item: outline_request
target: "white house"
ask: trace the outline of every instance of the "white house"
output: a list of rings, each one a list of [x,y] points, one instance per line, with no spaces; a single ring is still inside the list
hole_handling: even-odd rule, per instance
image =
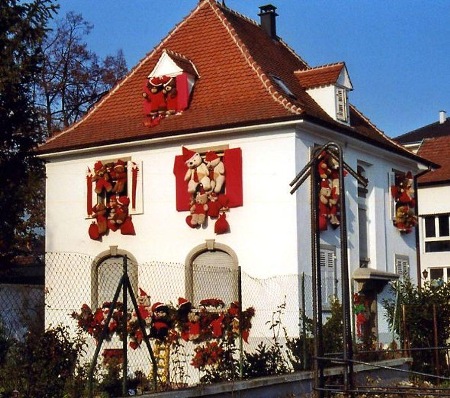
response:
[[[311,275],[310,185],[306,183],[291,195],[289,183],[308,162],[315,147],[333,142],[342,148],[346,164],[369,180],[366,188],[349,175],[345,176],[345,192],[351,291],[362,291],[373,301],[372,316],[381,341],[391,341],[376,295],[384,296],[386,283],[396,278],[399,267],[417,281],[415,234],[402,232],[394,225],[394,203],[391,193],[392,175],[410,172],[414,175],[428,169],[432,163],[407,150],[385,135],[350,103],[348,97],[353,88],[346,65],[342,62],[312,68],[277,36],[275,6],[260,7],[260,25],[213,0],[203,0],[107,95],[79,122],[52,137],[38,150],[47,163],[46,246],[47,324],[53,323],[84,302],[92,306],[100,305],[115,289],[101,289],[102,279],[113,273],[120,276],[121,268],[113,268],[110,255],[125,254],[133,261],[130,270],[134,288],[148,291],[153,300],[176,300],[180,294],[194,301],[206,295],[220,295],[232,298],[233,278],[204,275],[198,284],[191,269],[198,264],[234,269],[239,265],[245,274],[262,281],[278,281],[274,290],[264,293],[243,286],[243,305],[248,306],[264,300],[261,323],[265,323],[282,296],[286,296],[287,312],[295,315],[289,330],[295,333],[301,301],[299,274]],[[341,294],[339,229],[328,224],[321,237],[324,310],[331,294]],[[166,265],[164,280],[181,283],[180,291],[173,291],[145,277],[141,272],[141,265],[154,261]],[[203,156],[197,170],[198,181],[205,177],[205,164],[215,160],[224,163],[198,185],[193,171],[186,164],[195,152]],[[203,205],[193,206],[189,199],[206,193],[208,213]],[[182,272],[172,272],[169,264],[185,264]],[[214,186],[221,201],[221,210],[215,208]],[[220,216],[212,211],[226,215],[226,224]],[[72,294],[60,292],[64,285]],[[193,182],[184,181],[186,173]],[[225,179],[220,179],[222,165]]]

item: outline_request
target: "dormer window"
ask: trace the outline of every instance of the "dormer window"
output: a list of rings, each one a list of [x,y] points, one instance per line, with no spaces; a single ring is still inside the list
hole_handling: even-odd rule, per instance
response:
[[[296,71],[295,74],[301,85],[306,91],[329,116],[335,120],[346,124],[350,124],[348,97],[348,92],[353,89],[346,67],[344,63],[338,63]]]

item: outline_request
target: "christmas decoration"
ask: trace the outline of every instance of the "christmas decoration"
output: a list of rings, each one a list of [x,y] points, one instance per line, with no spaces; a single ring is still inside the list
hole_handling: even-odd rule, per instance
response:
[[[395,227],[402,233],[410,233],[417,224],[417,217],[415,213],[415,203],[413,183],[413,177],[411,171],[404,174],[398,172],[395,177],[395,185],[391,185],[391,194],[395,203],[395,218],[393,222]]]
[[[249,333],[252,326],[251,321],[255,314],[254,308],[250,307],[241,313],[239,303],[234,301],[227,307],[222,300],[215,298],[204,299],[200,301],[198,308],[194,307],[191,302],[183,298],[179,298],[177,307],[160,302],[150,303],[150,296],[143,290],[139,288],[138,307],[139,315],[144,322],[145,332],[150,338],[160,342],[168,343],[180,341],[190,341],[196,344],[206,343],[222,338],[234,339],[241,336],[245,342],[248,342]],[[124,329],[124,313],[122,303],[117,302],[112,315],[110,323],[106,326],[106,321],[112,306],[111,302],[106,302],[94,311],[87,304],[83,304],[79,313],[73,311],[72,316],[76,321],[79,328],[94,338],[98,342],[104,332],[104,338],[109,342],[115,334],[123,341],[125,336],[129,336],[129,346],[134,349],[139,348],[144,338],[144,332],[141,328],[137,313],[133,312],[126,314],[126,325]]]
[[[340,224],[340,210],[339,205],[340,193],[339,176],[340,172],[339,167],[339,163],[333,154],[324,151],[319,155],[317,167],[317,174],[320,179],[320,184],[318,206],[319,228],[320,231],[324,231],[328,229],[328,223],[334,229],[338,228]],[[344,177],[346,174],[345,169],[344,171]]]
[[[93,173],[89,167],[86,177],[87,189],[87,207],[88,215],[96,220],[89,227],[88,232],[91,239],[95,240],[99,240],[110,231],[115,231],[120,230],[122,235],[135,235],[134,227],[131,216],[129,214],[129,206],[131,202],[133,210],[136,206],[136,200],[137,178],[139,170],[135,163],[131,163],[131,201],[128,194],[128,163],[120,158],[113,162],[104,163],[99,160],[94,164]],[[92,206],[93,200],[93,190],[97,196],[96,204]]]

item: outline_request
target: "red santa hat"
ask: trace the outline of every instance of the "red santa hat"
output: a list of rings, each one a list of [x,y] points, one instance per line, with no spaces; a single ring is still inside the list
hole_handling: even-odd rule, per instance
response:
[[[183,154],[183,158],[184,162],[186,162],[193,157],[196,153],[197,152],[192,151],[183,146],[182,148]]]
[[[179,307],[183,306],[191,302],[185,298],[179,297],[178,299],[178,303]]]
[[[148,294],[141,288],[139,288],[139,292],[140,296],[147,297],[148,297]]]
[[[122,160],[120,159],[115,163],[114,168],[119,167],[125,167],[125,162]]]
[[[96,171],[100,171],[103,167],[104,166],[102,162],[101,161],[97,161],[94,166],[94,170]]]
[[[157,87],[155,86],[160,86],[162,83],[160,78],[158,77],[149,77],[149,83],[154,86]]]
[[[117,201],[120,204],[118,205],[124,206],[128,206],[130,202],[130,199],[126,196],[122,196],[118,198]]]
[[[219,156],[213,151],[208,151],[205,156],[205,160],[208,162],[210,162],[214,160],[219,158]]]

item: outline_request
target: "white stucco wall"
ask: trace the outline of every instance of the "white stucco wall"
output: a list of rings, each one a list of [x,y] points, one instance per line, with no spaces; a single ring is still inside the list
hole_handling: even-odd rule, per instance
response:
[[[188,212],[177,212],[175,206],[175,179],[173,173],[174,157],[181,154],[181,143],[144,149],[136,148],[132,151],[82,156],[78,159],[62,160],[52,160],[47,166],[47,228],[46,251],[79,252],[94,256],[114,245],[131,252],[140,263],[152,260],[183,263],[190,250],[210,238],[227,245],[237,253],[242,270],[259,277],[268,277],[278,274],[296,273],[296,250],[295,198],[289,194],[289,182],[294,173],[294,136],[292,132],[285,131],[277,134],[267,134],[262,137],[249,136],[225,140],[230,148],[241,147],[243,156],[243,174],[244,206],[231,209],[227,216],[232,232],[218,236],[214,232],[214,222],[210,220],[206,228],[192,229],[187,226],[185,220]],[[119,231],[111,232],[99,242],[89,239],[88,228],[92,220],[86,218],[86,188],[85,173],[98,159],[131,157],[142,162],[144,212],[133,216],[136,236],[121,235]],[[205,140],[200,143],[182,142],[189,148],[219,145],[225,142]]]
[[[436,198],[445,198],[450,196],[450,186],[440,185],[441,186],[427,187],[420,187],[418,191],[419,215],[448,214],[450,213],[450,203],[445,200],[439,200]],[[421,270],[434,267],[450,267],[450,252],[432,252],[426,253],[424,241],[425,234],[423,222],[423,219],[419,217],[420,236],[421,236],[420,242]]]
[[[46,252],[77,253],[78,259],[77,266],[85,277],[70,272],[71,264],[47,264],[47,274],[46,287],[51,290],[63,282],[79,293],[70,299],[53,295],[47,315],[47,324],[51,322],[51,308],[58,308],[58,300],[65,299],[68,306],[77,309],[81,302],[89,302],[91,277],[91,259],[115,246],[132,254],[139,264],[155,261],[165,263],[183,263],[192,249],[210,239],[229,247],[235,252],[243,271],[256,278],[265,279],[282,275],[311,274],[309,179],[292,196],[289,184],[310,159],[310,150],[314,145],[334,141],[341,145],[346,163],[356,171],[358,161],[364,161],[370,183],[367,200],[368,208],[370,268],[395,273],[394,260],[396,253],[409,257],[414,280],[416,263],[414,234],[401,235],[393,225],[391,218],[388,173],[395,169],[416,171],[414,163],[349,138],[343,141],[341,136],[308,123],[300,123],[296,131],[293,126],[281,126],[276,129],[248,130],[219,139],[213,136],[162,143],[160,142],[108,151],[100,149],[95,153],[80,152],[65,156],[57,156],[47,159],[47,191]],[[175,156],[181,155],[183,145],[191,149],[227,145],[231,148],[241,148],[243,163],[243,207],[232,208],[226,216],[231,228],[231,233],[220,235],[214,234],[214,221],[210,220],[205,228],[191,229],[184,221],[189,212],[177,212],[175,204],[175,180],[173,169]],[[111,232],[100,241],[89,239],[88,229],[93,219],[86,218],[86,172],[97,160],[130,158],[142,164],[143,213],[132,215],[136,236],[121,235],[119,231]],[[360,266],[359,246],[357,186],[354,178],[349,175],[345,178],[349,275]],[[289,287],[283,286],[273,293],[274,306],[281,304],[282,296],[288,296],[286,311],[295,315],[291,327],[295,329],[298,323],[297,315],[301,300],[297,282]],[[338,287],[340,291],[340,231],[331,229],[321,234],[321,243],[336,247]],[[251,305],[254,298],[251,292],[244,292],[244,305]]]

